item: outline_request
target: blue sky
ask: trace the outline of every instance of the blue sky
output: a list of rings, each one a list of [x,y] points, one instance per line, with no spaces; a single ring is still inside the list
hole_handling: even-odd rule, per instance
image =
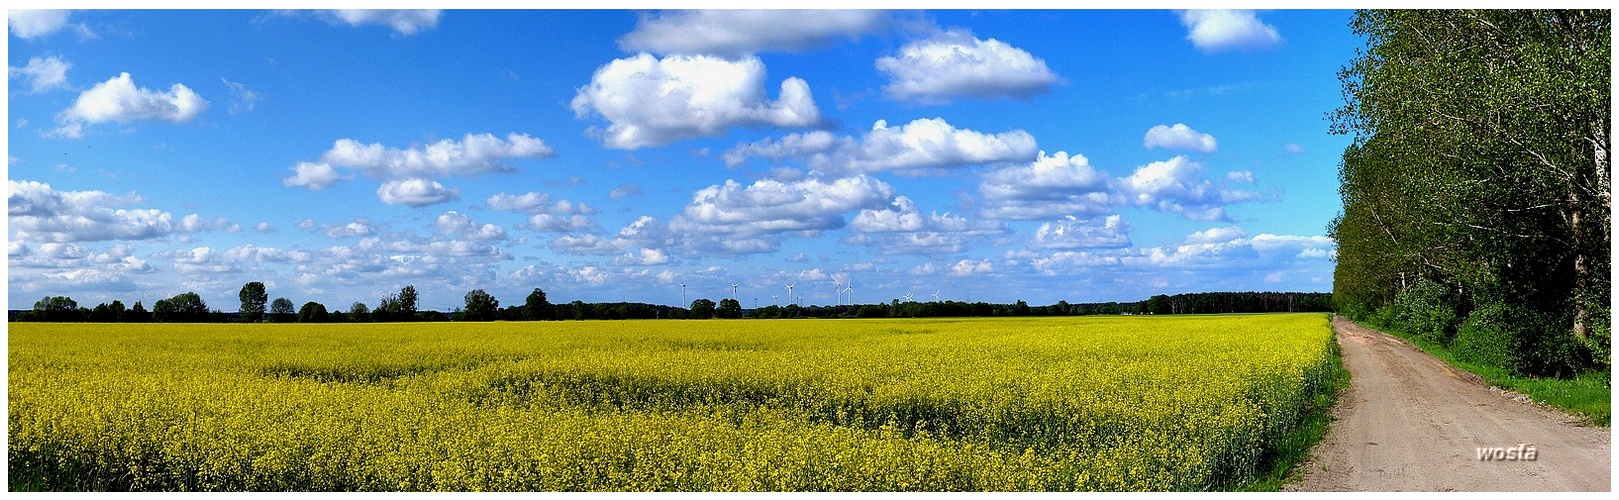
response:
[[[1233,290],[1330,291],[1334,245],[1323,233],[1338,209],[1335,166],[1348,137],[1329,135],[1324,115],[1342,102],[1336,72],[1363,42],[1349,32],[1347,11],[392,11],[101,11],[11,12],[8,25],[8,307],[25,308],[46,295],[70,295],[86,306],[113,299],[147,302],[194,290],[215,308],[234,311],[242,283],[263,280],[273,296],[343,308],[415,285],[424,308],[451,310],[475,287],[513,304],[538,286],[554,301],[636,301],[677,305],[685,282],[689,299],[728,297],[734,282],[745,307],[785,302],[787,282],[807,305],[837,302],[832,281],[853,282],[855,302],[869,303],[903,297],[1040,303],[1140,300],[1157,293]]]

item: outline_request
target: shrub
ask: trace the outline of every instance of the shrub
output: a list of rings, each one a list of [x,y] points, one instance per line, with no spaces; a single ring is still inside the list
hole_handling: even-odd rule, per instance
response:
[[[1491,304],[1475,310],[1459,328],[1453,343],[1453,349],[1459,359],[1515,371],[1520,366],[1520,354],[1518,343],[1514,335],[1513,326],[1522,319],[1516,308],[1502,304]]]
[[[1608,369],[1611,365],[1611,311],[1607,308],[1601,308],[1599,312],[1594,310],[1591,319],[1591,326],[1588,333],[1587,346],[1592,361],[1591,366],[1597,369]]]
[[[1392,306],[1394,316],[1392,326],[1408,333],[1448,347],[1455,334],[1457,325],[1461,321],[1453,304],[1456,300],[1442,284],[1423,278],[1397,295]]]
[[[1460,359],[1493,366],[1521,375],[1565,378],[1577,374],[1581,368],[1593,364],[1586,358],[1587,350],[1569,333],[1572,321],[1565,316],[1544,313],[1525,307],[1502,302],[1490,302],[1482,305],[1473,312],[1458,330],[1452,349]],[[1605,334],[1606,323],[1601,326]]]

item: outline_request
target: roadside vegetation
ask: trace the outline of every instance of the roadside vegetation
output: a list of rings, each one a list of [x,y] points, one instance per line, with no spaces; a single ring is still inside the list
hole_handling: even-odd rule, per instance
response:
[[[1438,357],[1483,376],[1489,383],[1525,392],[1540,401],[1570,409],[1606,426],[1609,419],[1611,348],[1610,161],[1611,12],[1604,11],[1457,10],[1360,11],[1350,26],[1369,43],[1340,73],[1347,104],[1331,115],[1334,131],[1354,136],[1341,164],[1343,213],[1328,226],[1338,245],[1333,297],[1338,311],[1355,320],[1404,336]]]

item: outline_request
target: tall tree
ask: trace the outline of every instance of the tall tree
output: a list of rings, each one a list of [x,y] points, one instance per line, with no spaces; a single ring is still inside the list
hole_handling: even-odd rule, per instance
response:
[[[351,306],[348,313],[348,321],[355,322],[366,322],[371,320],[371,313],[367,306],[362,302],[354,302]]]
[[[535,288],[527,297],[525,303],[526,312],[529,318],[533,320],[547,320],[552,319],[552,314],[553,308],[547,299],[546,293],[541,288]]]
[[[151,313],[146,309],[141,301],[137,301],[123,316],[122,321],[134,323],[145,323],[151,321]]]
[[[1421,283],[1437,284],[1442,295],[1424,287],[1423,297],[1441,297],[1442,303],[1421,306],[1461,317],[1498,306],[1519,308],[1563,322],[1562,333],[1607,363],[1610,282],[1609,124],[1611,23],[1609,11],[1359,11],[1350,27],[1367,38],[1368,47],[1340,73],[1347,104],[1332,115],[1333,131],[1354,134],[1354,144],[1345,154],[1342,169],[1344,212],[1328,229],[1340,243],[1335,288],[1341,306],[1375,309],[1400,303],[1401,296]]]
[[[158,322],[180,323],[185,322],[202,322],[208,320],[210,312],[205,302],[195,292],[183,292],[167,299],[161,299],[155,303],[152,312],[152,320]]]
[[[294,306],[293,302],[283,297],[279,297],[271,303],[270,312],[270,317],[273,322],[291,322],[296,319]]]
[[[259,322],[263,320],[268,296],[265,286],[262,282],[254,281],[244,284],[239,292],[240,307],[239,313],[243,321],[250,322]]]
[[[74,322],[83,321],[77,301],[65,296],[48,296],[35,303],[33,309],[34,319],[38,321],[57,322]]]
[[[693,319],[709,319],[713,317],[715,313],[716,305],[711,299],[701,298],[693,301],[691,305],[689,317]]]
[[[415,316],[417,309],[417,293],[413,285],[408,285],[403,287],[398,295],[397,310],[393,311],[405,317],[407,321]]]
[[[327,308],[322,304],[311,301],[303,305],[300,309],[298,315],[298,322],[303,323],[321,323],[329,321],[329,314]]]
[[[719,318],[730,319],[742,318],[742,310],[739,301],[729,298],[725,298],[720,301],[715,311],[715,316]]]
[[[464,297],[465,305],[463,313],[468,321],[492,321],[497,318],[499,310],[499,301],[482,289],[477,289],[467,293]]]

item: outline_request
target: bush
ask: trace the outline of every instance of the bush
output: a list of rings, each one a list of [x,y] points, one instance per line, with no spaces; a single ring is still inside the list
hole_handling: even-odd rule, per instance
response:
[[[1366,304],[1360,302],[1346,303],[1341,302],[1337,304],[1338,313],[1348,318],[1353,321],[1366,321],[1372,316]]]
[[[1390,307],[1394,316],[1392,326],[1408,333],[1448,347],[1455,335],[1457,326],[1461,321],[1453,304],[1456,300],[1443,285],[1424,278],[1397,295],[1394,302]]]
[[[1472,313],[1459,329],[1454,342],[1453,351],[1459,359],[1498,367],[1519,375],[1565,378],[1578,374],[1582,368],[1591,365],[1586,349],[1570,335],[1571,321],[1562,316],[1544,313],[1521,306],[1497,302],[1482,305]]]
[[[1611,311],[1607,308],[1601,308],[1600,311],[1593,311],[1591,318],[1591,326],[1588,332],[1587,348],[1592,360],[1591,366],[1597,369],[1608,369],[1611,365]]]
[[[1458,359],[1516,371],[1521,363],[1519,345],[1513,331],[1513,326],[1523,319],[1515,308],[1501,304],[1492,304],[1475,310],[1459,328],[1453,343],[1453,349]]]

